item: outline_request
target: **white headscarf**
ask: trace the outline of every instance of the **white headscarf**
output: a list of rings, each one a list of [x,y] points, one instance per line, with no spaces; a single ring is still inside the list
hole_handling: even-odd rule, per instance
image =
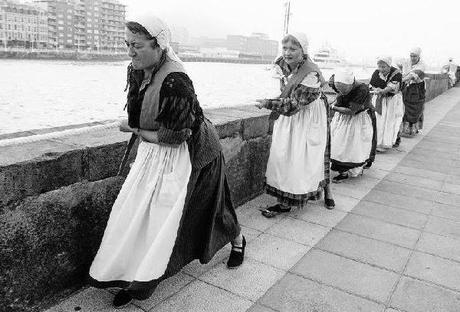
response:
[[[342,69],[338,69],[334,74],[334,82],[338,82],[350,85],[354,83],[355,79],[354,73],[350,70],[352,69],[344,68],[340,68]]]
[[[421,48],[417,47],[415,47],[410,50],[410,54],[414,54],[418,56],[420,56],[422,51]]]
[[[389,66],[393,65],[392,64],[392,58],[389,56],[380,56],[377,58],[377,62],[383,62],[387,64]]]
[[[140,13],[130,16],[127,20],[132,22],[136,22],[144,27],[148,31],[150,35],[156,39],[158,44],[162,50],[167,50],[167,56],[172,60],[178,62],[182,62],[179,58],[175,53],[170,44],[171,40],[171,32],[167,24],[153,14],[146,12],[138,12]]]
[[[307,54],[308,46],[308,39],[305,33],[299,32],[294,32],[286,35],[286,36],[290,35],[297,39],[298,43],[299,42],[304,53],[305,54]]]

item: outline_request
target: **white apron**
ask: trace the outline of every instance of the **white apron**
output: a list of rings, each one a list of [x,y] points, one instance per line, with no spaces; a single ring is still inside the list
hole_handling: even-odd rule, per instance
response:
[[[113,206],[101,245],[90,269],[90,276],[99,282],[110,281],[150,281],[161,277],[166,269],[175,243],[179,225],[182,215],[187,190],[187,186],[191,171],[191,163],[187,143],[183,143],[178,147],[163,146],[146,142],[141,142],[138,149],[136,159]]]
[[[372,142],[373,132],[372,121],[367,111],[364,111],[355,115],[348,115],[340,113],[335,113],[331,123],[331,159],[342,162],[351,163],[362,163],[369,159],[370,154],[372,147]]]
[[[319,98],[308,105],[299,112],[290,117],[281,115],[274,123],[270,153],[267,166],[266,179],[267,184],[282,191],[297,195],[306,194],[312,192],[317,191],[319,183],[325,179],[324,172],[324,155],[327,142],[327,112],[323,99]]]
[[[391,148],[396,141],[397,137],[402,121],[404,114],[404,105],[401,92],[399,92],[392,97],[386,97],[382,98],[382,114],[375,113],[376,117],[377,129],[377,147],[386,148]],[[375,107],[377,96],[374,95],[372,98],[372,105]]]

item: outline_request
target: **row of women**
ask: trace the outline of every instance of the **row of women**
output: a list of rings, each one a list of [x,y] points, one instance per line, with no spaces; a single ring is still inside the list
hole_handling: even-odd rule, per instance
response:
[[[170,30],[162,21],[150,14],[144,13],[131,19],[126,25],[126,42],[131,60],[127,75],[127,102],[128,120],[119,127],[121,131],[130,132],[140,140],[135,160],[112,208],[102,240],[89,272],[90,285],[101,288],[115,287],[120,288],[113,301],[115,307],[120,308],[130,303],[133,299],[144,300],[150,297],[160,282],[178,272],[186,265],[196,259],[207,264],[224,245],[231,243],[232,247],[227,263],[228,269],[237,268],[243,263],[246,244],[230,196],[222,150],[217,132],[200,107],[193,85],[181,61],[170,47]],[[321,89],[326,82],[317,66],[311,61],[306,52],[307,42],[304,34],[292,34],[282,39],[283,53],[276,63],[280,70],[281,95],[277,99],[260,101],[259,106],[272,110],[271,118],[275,120],[270,153],[266,175],[266,191],[278,199],[278,204],[262,211],[264,216],[271,217],[295,207],[304,207],[309,200],[318,200],[323,192],[325,208],[333,209],[335,205],[329,186],[331,166],[341,174],[346,172],[359,173],[356,168],[371,165],[373,158],[372,148],[375,144],[374,117],[369,98],[369,87],[355,80],[350,72],[337,73],[329,82],[339,94],[335,105],[329,105]],[[390,93],[396,94],[394,69],[384,70],[383,65],[375,89],[381,108],[382,121],[395,112],[391,105]],[[397,127],[384,120],[385,126],[383,144],[391,145]],[[330,128],[330,111],[336,112]]]

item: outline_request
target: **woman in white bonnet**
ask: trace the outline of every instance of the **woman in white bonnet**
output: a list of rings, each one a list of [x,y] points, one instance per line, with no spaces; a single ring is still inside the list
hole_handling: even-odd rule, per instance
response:
[[[423,116],[426,92],[424,79],[426,67],[421,57],[421,49],[417,47],[410,50],[410,66],[404,71],[402,79],[403,85],[402,94],[403,92],[403,99],[405,107],[405,113],[403,119],[403,135],[408,136],[415,136],[423,127]]]
[[[246,241],[242,235],[231,199],[225,171],[225,163],[217,132],[209,120],[205,117],[195,94],[192,82],[186,73],[182,63],[170,46],[170,31],[162,21],[150,14],[144,14],[133,18],[126,24],[126,41],[132,61],[128,68],[128,97],[127,101],[128,121],[121,125],[121,131],[131,132],[139,136],[140,142],[135,161],[113,206],[101,244],[90,269],[90,282],[93,286],[102,288],[113,287],[121,288],[114,298],[113,305],[118,308],[125,306],[133,299],[143,300],[149,298],[160,281],[176,273],[194,259],[199,259],[201,263],[208,263],[217,251],[231,241],[233,247],[227,264],[228,268],[235,268],[243,263]]]
[[[401,90],[402,78],[402,74],[400,70],[392,66],[392,59],[388,56],[382,56],[377,59],[378,68],[373,74],[369,84],[372,89],[372,102],[376,112],[377,128],[377,150],[383,152],[393,147],[399,146],[400,140],[399,133],[404,113],[404,107]]]
[[[278,204],[262,210],[262,214],[268,218],[290,211],[292,207],[305,207],[309,200],[317,200],[324,190],[324,204],[326,208],[333,209],[335,205],[330,188],[330,159],[329,155],[330,141],[328,114],[328,104],[322,92],[322,86],[325,82],[320,70],[311,60],[307,53],[308,42],[305,33],[293,33],[285,36],[282,41],[283,55],[275,61],[280,77],[281,94],[278,98],[260,100],[258,107],[272,110],[271,119],[275,119],[272,136],[272,140],[266,173],[266,192],[278,199]]]
[[[351,177],[356,177],[362,175],[364,168],[369,168],[375,159],[376,137],[376,124],[374,111],[372,110],[368,85],[361,82],[356,81],[353,72],[348,69],[342,69],[337,71],[330,79],[329,84],[338,95],[336,99],[336,104],[330,107],[335,113],[331,125],[331,152],[332,170],[340,173],[333,178],[333,182],[338,183]]]

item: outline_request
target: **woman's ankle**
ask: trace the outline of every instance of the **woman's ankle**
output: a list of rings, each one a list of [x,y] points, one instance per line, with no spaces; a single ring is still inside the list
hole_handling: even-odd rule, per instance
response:
[[[240,233],[238,236],[233,239],[232,244],[234,246],[242,246],[243,242],[243,235]]]

